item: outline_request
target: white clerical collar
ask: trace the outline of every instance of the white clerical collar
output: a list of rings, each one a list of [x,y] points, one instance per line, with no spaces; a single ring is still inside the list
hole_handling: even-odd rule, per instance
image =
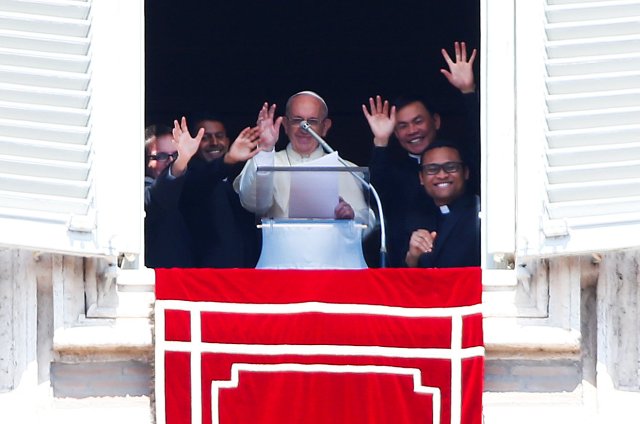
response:
[[[408,153],[408,156],[414,159],[415,161],[416,159],[416,162],[420,163],[421,159],[421,156],[419,155],[414,154],[410,153]]]
[[[304,156],[294,150],[291,142],[286,145],[286,153],[291,163],[303,162],[320,158],[320,157],[324,156],[324,152],[321,146],[317,146],[315,150],[308,155]]]
[[[448,206],[446,205],[441,205],[443,206],[439,206],[441,214],[449,214],[450,212],[450,210]]]

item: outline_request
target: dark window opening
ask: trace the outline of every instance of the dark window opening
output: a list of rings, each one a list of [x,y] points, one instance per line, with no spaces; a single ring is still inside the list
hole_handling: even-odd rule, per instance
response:
[[[264,101],[278,104],[278,114],[284,114],[284,104],[290,95],[301,90],[314,90],[326,99],[334,123],[326,139],[344,158],[364,167],[369,163],[372,147],[372,136],[361,109],[369,97],[379,94],[388,99],[407,93],[426,94],[438,104],[442,119],[441,137],[459,139],[465,124],[465,109],[459,92],[448,83],[439,70],[447,66],[440,52],[443,47],[452,54],[454,41],[465,41],[470,49],[480,47],[480,3],[476,0],[453,0],[446,2],[419,0],[377,3],[335,1],[267,2],[262,1],[224,2],[176,2],[147,0],[145,5],[146,23],[146,124],[171,123],[173,119],[204,111],[215,112],[223,118],[231,141],[245,126],[254,125],[259,109]],[[475,64],[476,87],[480,85],[479,56]],[[285,146],[283,133],[277,149]]]

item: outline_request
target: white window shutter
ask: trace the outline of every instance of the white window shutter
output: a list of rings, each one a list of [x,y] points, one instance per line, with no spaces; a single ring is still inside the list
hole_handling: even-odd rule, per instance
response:
[[[1,0],[0,9],[0,245],[89,256],[113,256],[123,253],[139,253],[141,248],[143,95],[143,18],[141,1],[59,1]]]
[[[520,230],[519,253],[524,256],[581,253],[640,246],[640,1],[604,1],[546,0],[539,23],[541,32],[530,26],[524,38],[540,37],[541,49],[533,41],[520,45],[517,52],[530,58],[516,67],[522,73],[518,96],[530,103],[518,109],[518,120],[524,126],[517,141],[521,147],[518,162],[518,177],[523,180],[518,193]],[[521,2],[523,6],[535,15],[535,6]],[[538,68],[537,52],[544,61]],[[538,72],[545,77],[541,80],[534,75]],[[534,185],[544,182],[540,190]]]

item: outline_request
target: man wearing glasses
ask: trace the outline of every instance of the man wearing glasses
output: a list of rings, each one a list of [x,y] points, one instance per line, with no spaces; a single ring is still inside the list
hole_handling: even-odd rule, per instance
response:
[[[317,139],[307,131],[310,127],[320,138],[324,138],[332,125],[325,101],[315,92],[303,91],[290,96],[285,109],[285,116],[275,117],[275,105],[264,104],[259,113],[257,125],[261,129],[257,155],[246,164],[243,170],[234,182],[234,188],[239,194],[243,207],[271,223],[271,219],[304,219],[301,226],[289,224],[262,227],[262,247],[260,257],[256,266],[260,268],[347,269],[361,269],[367,266],[361,248],[362,238],[376,218],[366,203],[362,183],[349,172],[342,172],[338,175],[308,173],[294,177],[287,171],[299,165],[311,167],[334,164],[339,167],[355,165],[345,161],[340,164],[338,157],[328,157]],[[289,141],[285,149],[276,152],[275,148],[281,125]],[[287,168],[282,172],[258,172],[258,167]],[[310,218],[319,218],[338,221],[331,224],[306,221]],[[290,192],[294,192],[296,197],[290,198]]]
[[[388,229],[389,245],[389,261],[392,266],[402,266],[404,262],[404,251],[394,251],[393,247],[399,243],[402,236],[402,226],[406,213],[411,210],[416,198],[421,196],[422,189],[416,176],[419,166],[420,155],[436,137],[441,127],[441,117],[427,99],[420,96],[407,96],[396,99],[393,106],[379,96],[369,99],[369,108],[362,104],[362,110],[374,136],[373,142],[374,146],[370,164],[371,182],[378,191],[382,200]],[[455,56],[453,60],[444,48],[442,53],[449,70],[442,68],[441,72],[452,86],[461,92],[469,120],[469,143],[463,146],[471,162],[471,186],[474,191],[479,191],[478,175],[476,163],[479,163],[479,130],[478,101],[473,71],[473,64],[477,53],[475,49],[467,56],[466,43],[454,43]],[[395,143],[391,138],[395,135]]]
[[[179,157],[178,146],[173,140],[172,128],[160,125],[153,125],[146,128],[145,135],[146,170],[145,175],[145,261],[146,267],[193,267],[193,261],[191,249],[191,241],[185,221],[179,209],[179,202],[185,179],[174,177],[181,175],[181,168],[186,167],[186,157],[195,153],[197,146],[192,145],[189,149],[185,149],[186,145],[182,147],[184,151],[176,169],[173,177],[169,176],[169,170]]]
[[[295,166],[321,158],[326,154],[315,139],[300,126],[303,121],[307,121],[315,132],[321,137],[325,137],[333,123],[328,117],[328,108],[324,100],[313,91],[302,91],[291,96],[287,102],[285,116],[275,117],[276,106],[265,103],[259,112],[257,124],[260,129],[259,153],[245,165],[244,169],[234,182],[234,188],[239,194],[242,205],[249,211],[275,218],[288,217],[289,195],[281,180],[273,180],[273,190],[260,192],[265,196],[259,196],[257,192],[258,180],[256,171],[258,166]],[[370,224],[369,210],[364,199],[360,185],[351,177],[340,181],[339,197],[334,208],[334,219],[357,219]],[[275,152],[274,148],[278,138],[281,124],[289,140],[285,149]]]
[[[145,129],[145,138],[146,168],[145,175],[149,178],[149,182],[153,182],[170,164],[178,155],[177,150],[172,141],[172,137],[171,128],[166,126],[152,125]]]
[[[421,157],[421,169],[419,173],[419,179],[426,195],[423,200],[432,207],[414,209],[408,216],[405,239],[410,239],[404,244],[406,253],[405,260],[407,267],[460,267],[480,265],[479,197],[466,191],[469,174],[469,168],[463,160],[456,144],[447,141],[437,140],[429,145]]]

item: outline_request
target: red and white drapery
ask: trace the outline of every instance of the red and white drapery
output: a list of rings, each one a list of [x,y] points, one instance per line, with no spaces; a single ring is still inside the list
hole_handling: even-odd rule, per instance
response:
[[[348,271],[165,269],[156,270],[155,360],[156,372],[156,417],[159,424],[216,423],[447,423],[480,424],[482,420],[482,398],[484,355],[481,306],[481,272],[479,268],[455,269],[373,269]]]

